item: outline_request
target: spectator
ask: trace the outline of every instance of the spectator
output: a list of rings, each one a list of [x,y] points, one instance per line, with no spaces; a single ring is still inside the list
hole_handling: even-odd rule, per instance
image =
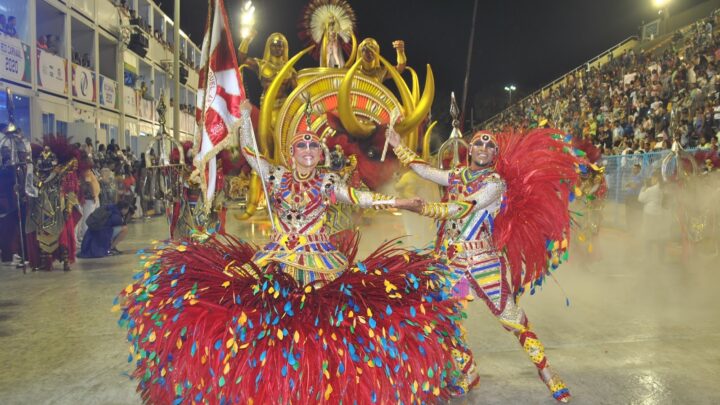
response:
[[[48,50],[47,39],[48,38],[44,35],[38,38],[37,45],[38,49],[40,49],[46,51]]]
[[[664,192],[662,188],[662,182],[659,173],[655,172],[646,182],[644,186],[640,191],[638,197],[638,201],[643,204],[643,220],[642,229],[644,237],[643,238],[648,244],[647,249],[650,257],[661,257],[664,251],[663,246],[664,241],[668,238],[669,230],[668,215],[664,206]]]
[[[94,162],[95,160],[97,168],[102,168],[104,164],[105,160],[106,149],[104,144],[99,144],[98,147],[96,155],[95,153],[95,157]]]
[[[0,14],[0,32],[4,33],[5,32],[5,28],[7,24],[7,20],[5,15],[4,14]]]
[[[97,258],[121,254],[117,247],[120,242],[126,237],[128,231],[127,226],[127,218],[132,215],[129,203],[122,201],[121,202],[103,207],[98,208],[88,219],[88,224],[89,228],[86,235],[83,239],[80,253],[77,257],[86,258]]]
[[[87,154],[90,159],[92,159],[94,153],[94,149],[92,141],[93,140],[89,137],[85,137],[85,142],[82,146],[83,151]]]
[[[148,88],[144,80],[141,82],[140,93],[142,98],[146,100],[152,100],[152,98],[150,94],[149,93]]]
[[[119,147],[115,139],[111,139],[107,149],[109,153],[110,152],[117,152],[119,149]]]
[[[56,35],[47,34],[47,41],[48,51],[58,56],[60,47],[59,46],[60,38]]]
[[[115,177],[112,170],[108,167],[103,167],[100,172],[101,174],[99,183],[100,185],[100,194],[99,196],[100,206],[105,206],[114,204],[118,201],[117,198],[117,189]]]
[[[642,216],[643,208],[642,204],[638,199],[639,195],[644,183],[644,179],[642,173],[642,167],[639,162],[635,162],[633,166],[630,178],[626,183],[624,188],[624,192],[626,212],[626,218],[630,229],[638,229]]]
[[[6,23],[4,31],[6,35],[13,37],[17,37],[17,33],[16,28],[17,21],[15,16],[9,16]]]
[[[118,201],[124,201],[128,203],[131,207],[135,207],[135,192],[134,194],[135,179],[131,172],[130,166],[126,165],[122,170],[116,177],[116,180],[118,193],[117,195]]]
[[[93,162],[89,156],[85,153],[81,152],[80,162],[78,166],[80,171],[79,175],[80,197],[82,204],[81,208],[82,216],[76,227],[76,239],[79,246],[82,242],[83,237],[87,230],[87,226],[86,222],[88,218],[100,204],[99,203],[100,185],[93,171]]]

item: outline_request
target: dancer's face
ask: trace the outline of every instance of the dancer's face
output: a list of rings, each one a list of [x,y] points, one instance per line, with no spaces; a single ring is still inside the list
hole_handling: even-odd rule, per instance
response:
[[[293,145],[293,157],[298,167],[306,170],[315,168],[322,158],[322,149],[320,143],[314,140],[303,140]]]
[[[471,145],[471,156],[473,165],[477,168],[485,167],[491,165],[495,161],[497,154],[497,148],[496,144],[492,141],[484,142],[480,140],[475,140]]]

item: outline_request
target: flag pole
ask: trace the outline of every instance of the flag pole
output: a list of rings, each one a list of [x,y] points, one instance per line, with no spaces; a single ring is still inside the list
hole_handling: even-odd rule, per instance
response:
[[[460,110],[460,128],[464,128],[464,123],[466,108],[468,93],[470,71],[473,49],[476,21],[478,6],[478,0],[475,0],[474,4],[472,21],[470,34],[467,52],[466,69],[465,73],[463,89],[462,104]]]
[[[174,45],[173,65],[174,89],[173,120],[173,136],[175,140],[180,141],[180,111],[179,107],[180,103],[180,36],[180,0],[175,0],[174,7],[174,20],[173,27]]]
[[[196,157],[202,149],[203,136],[202,135],[204,129],[206,116],[207,102],[207,88],[210,58],[210,44],[212,32],[212,26],[214,18],[214,13],[213,0],[208,0],[208,14],[206,22],[206,30],[203,38],[201,59],[206,63],[202,66],[204,79],[203,88],[203,98],[201,102],[201,118],[198,126],[199,136],[195,143]],[[205,167],[197,167],[198,173],[201,179],[202,196],[204,203],[203,210],[208,214],[212,203],[207,201],[207,189]]]
[[[241,37],[245,31],[242,25],[247,21],[249,25],[247,30],[248,34],[252,28],[254,21],[251,16],[254,12],[254,8],[251,1],[247,1],[243,6],[243,16],[241,19]],[[268,214],[273,231],[277,230],[275,225],[270,198],[267,187],[266,181],[262,177],[261,173],[258,173],[262,185],[263,191],[265,197]],[[256,165],[258,168],[262,167],[260,159],[260,154],[259,149],[254,131],[252,127],[252,123],[250,121],[250,129],[252,141],[253,151],[255,155]],[[247,99],[247,89],[244,84],[244,80],[242,80],[242,69],[239,73],[242,85]],[[246,21],[246,12],[248,17]]]
[[[270,198],[267,188],[266,181],[262,178],[262,174],[259,173],[260,180],[262,185],[266,203],[269,218],[271,222],[272,231],[276,231],[275,223],[272,210]],[[254,131],[251,124],[251,135],[253,145],[256,162],[256,166],[261,169],[261,164],[259,151]]]

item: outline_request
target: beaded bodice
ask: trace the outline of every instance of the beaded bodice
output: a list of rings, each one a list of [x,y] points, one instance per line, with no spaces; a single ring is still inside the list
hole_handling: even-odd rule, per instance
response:
[[[471,212],[462,218],[445,220],[441,225],[440,236],[444,245],[456,243],[479,241],[485,242],[488,246],[492,246],[492,230],[494,217],[498,214],[501,207],[502,197],[505,187],[504,183],[500,176],[491,169],[475,171],[467,168],[454,171],[449,174],[449,182],[443,200],[447,202],[469,202],[475,204]]]

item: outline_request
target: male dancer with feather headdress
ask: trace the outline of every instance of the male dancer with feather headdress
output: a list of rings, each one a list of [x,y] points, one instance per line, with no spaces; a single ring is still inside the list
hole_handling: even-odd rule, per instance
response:
[[[436,243],[436,252],[445,258],[450,268],[459,278],[454,290],[460,296],[467,296],[470,290],[483,301],[506,330],[513,332],[537,369],[540,377],[557,401],[568,402],[571,395],[562,380],[550,370],[542,344],[531,328],[526,315],[516,302],[526,286],[538,284],[547,272],[549,263],[556,266],[559,261],[558,254],[567,247],[566,239],[569,229],[568,201],[577,177],[575,169],[577,160],[551,130],[536,130],[526,134],[513,134],[500,138],[489,132],[477,132],[470,141],[469,166],[452,170],[441,170],[430,166],[402,143],[399,135],[390,128],[386,137],[400,161],[425,179],[446,187],[444,202],[424,205],[422,215],[439,219],[439,231]],[[468,376],[460,387],[463,394],[478,382],[469,354],[458,353],[456,364]]]

